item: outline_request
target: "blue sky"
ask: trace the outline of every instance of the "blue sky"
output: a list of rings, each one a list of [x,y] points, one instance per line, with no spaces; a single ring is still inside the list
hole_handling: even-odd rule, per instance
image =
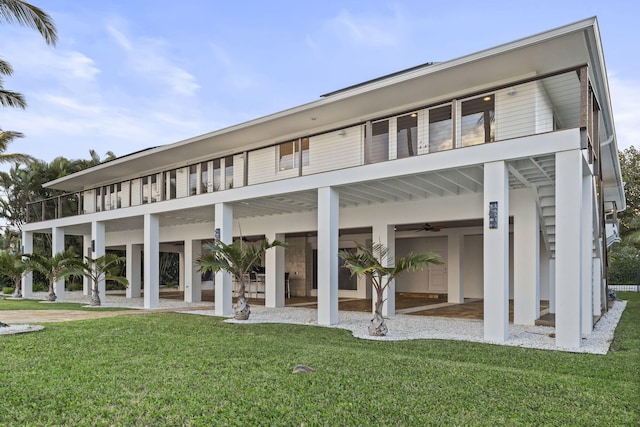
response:
[[[321,94],[430,61],[445,61],[593,16],[598,16],[611,90],[619,147],[640,146],[640,80],[639,31],[640,2],[630,1],[455,1],[408,0],[388,1],[251,1],[235,2],[211,0],[31,0],[54,18],[61,38],[56,48],[47,46],[34,30],[0,24],[0,55],[14,66],[14,75],[4,79],[4,88],[23,92],[29,105],[25,111],[0,108],[0,129],[25,132],[26,137],[11,144],[9,152],[23,152],[47,161],[61,155],[70,158],[88,158],[90,148],[102,155],[110,150],[119,156],[145,148],[175,142],[318,99]]]

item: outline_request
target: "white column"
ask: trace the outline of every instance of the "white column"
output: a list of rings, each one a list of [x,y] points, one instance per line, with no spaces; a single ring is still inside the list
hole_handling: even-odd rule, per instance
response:
[[[382,260],[386,267],[395,265],[395,230],[393,225],[389,225],[385,223],[374,223],[372,229],[372,239],[374,243],[379,243],[388,248],[388,257],[384,260]],[[383,294],[384,303],[382,307],[382,312],[383,316],[390,316],[395,314],[395,280],[392,280]],[[377,294],[372,291],[372,298],[374,308],[377,298]],[[386,279],[384,277],[381,284],[383,284]]]
[[[549,261],[549,313],[555,313],[556,311],[556,267],[555,269],[556,263],[556,259],[552,257]]]
[[[126,292],[126,298],[139,298],[141,295],[141,265],[142,245],[129,243],[126,246],[126,276],[129,283]]]
[[[215,314],[218,316],[231,316],[233,311],[232,308],[232,279],[230,274],[224,271],[221,271],[215,274],[214,284],[215,294]],[[226,244],[231,244],[233,240],[233,210],[230,204],[223,203],[215,204],[215,231],[216,237],[222,242]]]
[[[594,196],[593,179],[588,168],[582,168],[586,174],[582,180],[582,207],[581,211],[582,215],[582,278],[582,335],[590,335],[593,329],[593,280],[592,276],[593,272],[593,220]]]
[[[593,305],[593,316],[601,316],[602,312],[601,303],[602,305],[601,293],[600,289],[602,285],[602,279],[601,258],[594,258],[593,263],[592,281]]]
[[[283,307],[285,304],[285,285],[284,281],[285,271],[285,248],[281,247],[275,247],[267,251],[265,255],[265,307]],[[274,240],[284,241],[286,236],[282,233],[269,232],[265,237],[271,242]]]
[[[338,262],[339,220],[339,195],[336,189],[329,187],[318,188],[318,271],[317,275],[318,291],[318,325],[331,325],[338,322]]]
[[[22,281],[22,293],[23,297],[27,298],[31,298],[33,295],[33,275],[31,272],[23,276]],[[33,232],[22,231],[22,254],[33,254]]]
[[[65,248],[64,245],[65,238],[64,229],[60,227],[52,227],[52,256],[58,253],[63,252]],[[65,293],[65,281],[66,280],[62,279],[55,282],[54,287],[54,291],[56,295],[58,301],[64,301]]]
[[[186,259],[186,253],[187,249],[186,246],[189,242],[185,241],[185,247],[183,251],[178,252],[179,258],[179,277],[178,290],[185,291],[185,287],[187,276],[187,272],[189,263]],[[186,298],[186,292],[185,295]]]
[[[507,341],[509,334],[509,226],[508,213],[509,201],[508,172],[504,161],[485,163],[484,168],[484,210],[485,214],[484,223],[483,255],[484,311],[484,338],[489,341],[500,342]]]
[[[581,294],[582,280],[582,217],[581,213],[582,203],[582,168],[583,156],[579,150],[573,150],[556,153],[556,290],[556,322],[556,344],[561,347],[576,348],[581,347],[582,333],[582,318],[581,314],[582,298]]]
[[[105,255],[105,223],[103,222],[93,221],[91,225],[92,247],[92,258],[96,259],[104,255]],[[106,296],[106,292],[105,281],[103,277],[98,283],[98,295],[101,301],[105,301]],[[93,287],[93,284],[90,285]]]
[[[202,244],[201,240],[185,240],[184,245],[184,295],[184,301],[189,302],[201,302],[201,273],[195,262],[200,257],[202,250]]]
[[[447,270],[448,278],[448,303],[464,303],[464,281],[463,277],[464,267],[464,234],[449,234],[448,239]]]
[[[149,214],[144,214],[144,303],[144,308],[157,308],[159,305],[159,219],[157,215]]]
[[[540,314],[540,282],[539,278],[540,266],[540,227],[535,192],[531,190],[523,190],[518,192],[513,204],[514,218],[514,306],[514,324],[527,325],[534,325]]]
[[[84,261],[86,256],[92,256],[91,247],[91,234],[83,235],[82,251],[81,255]],[[91,296],[91,282],[89,278],[83,275],[83,295],[87,296]]]

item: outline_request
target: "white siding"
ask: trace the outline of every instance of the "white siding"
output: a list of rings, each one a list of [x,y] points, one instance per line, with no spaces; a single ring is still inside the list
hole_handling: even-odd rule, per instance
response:
[[[536,82],[537,91],[536,92],[535,115],[535,133],[540,133],[553,131],[553,122],[554,122],[552,105],[544,88],[541,82]]]
[[[91,213],[95,212],[96,207],[95,204],[95,190],[86,190],[88,191],[84,191],[83,196],[84,200],[83,201],[84,212],[87,213]]]
[[[127,181],[123,182],[122,181],[121,190],[121,207],[129,207],[130,197],[129,192],[130,194],[130,183]]]
[[[134,206],[142,204],[141,191],[142,193],[141,184],[141,179],[139,178],[137,179],[132,180],[131,185],[131,201],[133,206]]]
[[[188,194],[188,189],[189,169],[188,167],[185,167],[177,169],[176,174],[176,198],[186,197]]]
[[[248,185],[254,184],[268,182],[280,179],[284,176],[280,174],[276,174],[277,154],[277,146],[272,146],[264,149],[253,151],[248,153],[249,157],[248,168]],[[284,171],[285,173],[291,172],[294,170]]]
[[[233,160],[233,188],[237,188],[244,185],[244,154],[237,154],[239,155],[234,155]]]
[[[316,136],[310,138],[309,145],[309,165],[303,168],[303,175],[311,174],[325,171],[346,168],[356,166],[363,164],[363,152],[362,148],[363,134],[363,126],[355,126],[353,127]]]

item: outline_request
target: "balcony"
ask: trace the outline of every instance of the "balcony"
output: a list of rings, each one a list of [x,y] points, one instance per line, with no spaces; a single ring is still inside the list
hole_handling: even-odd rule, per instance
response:
[[[566,129],[579,128],[583,130],[583,147],[588,149],[591,161],[598,162],[599,132],[601,128],[598,103],[589,86],[587,68],[583,67],[539,77],[520,80],[388,116],[282,142],[274,145],[203,161],[177,168],[168,165],[167,170],[69,194],[29,203],[26,209],[27,222],[36,222],[177,199],[218,191],[231,191],[235,188],[293,178],[341,169],[358,167],[449,150],[457,150],[476,145],[487,144]]]

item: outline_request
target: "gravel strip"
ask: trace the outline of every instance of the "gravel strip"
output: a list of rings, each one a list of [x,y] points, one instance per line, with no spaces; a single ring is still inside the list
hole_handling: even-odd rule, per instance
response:
[[[510,325],[509,330],[509,339],[505,342],[499,343],[485,340],[483,336],[483,322],[479,320],[457,319],[426,316],[394,315],[387,319],[388,335],[384,337],[372,337],[368,335],[367,328],[371,315],[368,313],[340,311],[338,323],[329,327],[350,330],[355,338],[385,341],[423,339],[439,339],[456,340],[496,344],[537,349],[597,354],[603,355],[607,353],[612,342],[615,329],[626,306],[626,301],[616,301],[611,309],[601,317],[591,334],[583,339],[581,348],[565,348],[557,346],[552,334],[555,334],[555,327]],[[241,324],[274,323],[310,325],[317,326],[317,311],[313,309],[285,307],[281,308],[266,308],[262,306],[252,306],[250,320],[240,321],[230,318],[224,322]],[[214,316],[213,310],[199,310],[197,311],[180,311],[181,313]]]

